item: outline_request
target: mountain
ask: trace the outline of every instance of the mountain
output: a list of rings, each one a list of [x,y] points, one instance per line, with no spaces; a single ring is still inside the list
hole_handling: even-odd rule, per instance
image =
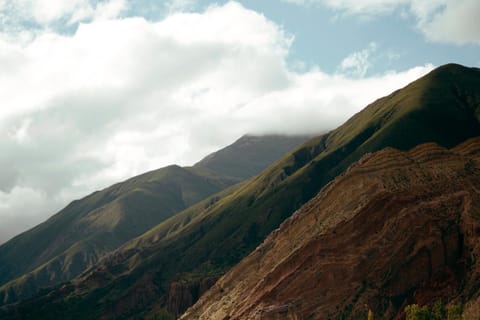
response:
[[[392,319],[400,316],[403,308],[408,304],[433,305],[438,301],[462,303],[479,296],[480,260],[480,136],[449,150],[432,143],[422,144],[407,152],[403,152],[390,148],[364,156],[288,219],[252,253],[221,278],[181,319],[230,319],[366,319],[369,310],[380,319]]]
[[[230,146],[207,157],[208,161],[204,161],[193,167],[170,166],[143,174],[94,193],[82,199],[73,202],[45,222],[0,246],[0,302],[9,303],[31,296],[39,288],[60,283],[71,279],[96,263],[101,257],[178,212],[187,208],[210,195],[222,190],[259,172],[283,154],[307,139],[307,137],[267,136],[244,136]],[[229,172],[224,154],[236,158],[235,167]],[[242,155],[249,155],[243,162]],[[222,173],[228,171],[228,176]]]
[[[244,179],[252,177],[266,168],[271,164],[273,159],[280,159],[286,152],[291,150],[312,137],[306,136],[288,137],[288,139],[281,135],[273,135],[261,136],[245,135],[233,144],[209,155],[193,166],[196,168],[205,168],[227,177],[238,177]]]
[[[480,111],[480,70],[451,64],[440,67],[404,88],[374,102],[335,130],[312,139],[274,163],[259,175],[234,188],[212,196],[192,207],[171,217],[142,235],[127,243],[72,281],[49,290],[22,304],[6,309],[3,318],[8,319],[10,314],[32,315],[47,317],[66,310],[72,319],[105,319],[176,315],[181,314],[222,275],[252,251],[289,216],[318,193],[320,189],[364,155],[390,146],[402,150],[407,150],[421,143],[432,142],[449,148],[471,137],[480,136],[480,125],[477,118]]]

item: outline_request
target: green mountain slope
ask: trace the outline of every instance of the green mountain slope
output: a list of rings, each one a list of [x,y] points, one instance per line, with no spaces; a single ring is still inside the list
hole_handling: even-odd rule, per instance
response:
[[[0,247],[0,303],[9,303],[30,296],[39,288],[70,280],[97,262],[99,258],[178,212],[223,189],[251,176],[278,158],[278,154],[284,153],[304,141],[306,137],[267,136],[263,137],[246,136],[228,147],[230,156],[235,157],[235,151],[241,149],[242,153],[236,154],[241,169],[228,176],[216,172],[228,171],[228,165],[213,154],[209,158],[214,164],[204,168],[200,166],[186,168],[171,166],[143,174],[73,202],[54,216],[38,226],[14,238]],[[244,145],[246,140],[250,143],[242,149],[234,146],[239,143]],[[259,149],[268,144],[269,148],[266,152],[258,153]],[[241,159],[240,154],[249,154],[248,162]]]
[[[46,292],[27,302],[7,311],[48,316],[65,309],[72,318],[110,318],[144,316],[159,314],[165,309],[172,313],[180,313],[193,303],[215,278],[222,274],[252,250],[297,209],[316,194],[326,184],[366,153],[373,152],[389,146],[405,150],[424,142],[433,141],[445,147],[451,147],[471,137],[480,135],[480,125],[477,119],[480,107],[480,70],[456,65],[446,65],[435,70],[424,77],[382,99],[377,100],[337,129],[309,141],[275,163],[256,177],[236,188],[213,196],[162,223],[142,236],[131,241],[70,283]]]

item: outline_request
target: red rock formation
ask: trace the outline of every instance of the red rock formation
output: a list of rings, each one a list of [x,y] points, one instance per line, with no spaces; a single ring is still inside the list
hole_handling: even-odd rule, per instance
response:
[[[212,287],[218,278],[204,278],[193,281],[175,281],[171,283],[168,295],[168,299],[167,310],[172,313],[176,315],[181,315],[187,308],[195,303],[201,295],[205,293],[210,287]]]
[[[467,300],[479,293],[480,262],[480,138],[474,138],[451,150],[444,149],[434,144],[423,144],[407,152],[388,149],[365,156],[327,186],[268,237],[264,243],[223,277],[192,307],[183,315],[182,319],[310,319],[365,318],[370,308],[375,314],[397,317],[406,303],[429,304],[440,298]]]

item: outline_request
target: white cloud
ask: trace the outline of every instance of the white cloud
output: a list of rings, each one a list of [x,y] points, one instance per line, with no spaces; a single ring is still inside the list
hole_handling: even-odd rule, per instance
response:
[[[66,21],[70,24],[86,21],[101,19],[109,19],[117,17],[126,9],[127,5],[126,0],[107,0],[103,1],[95,0],[71,0],[67,1],[63,0],[14,0],[7,2],[0,2],[0,17],[3,21],[3,27],[15,32],[22,28],[22,25],[27,24],[31,28],[33,24],[37,24],[41,27],[48,27],[54,24]]]
[[[110,0],[106,2],[100,2],[95,5],[91,4],[80,9],[75,10],[71,13],[71,17],[68,24],[73,24],[90,19],[95,21],[102,20],[106,20],[113,19],[120,16],[127,8],[127,4],[126,0]]]
[[[480,1],[476,0],[364,0],[282,0],[284,1],[299,5],[321,5],[350,14],[361,15],[371,15],[391,13],[395,11],[402,12],[406,10],[408,16],[413,16],[417,23],[417,27],[425,36],[428,40],[443,43],[451,43],[461,45],[471,43],[480,44],[480,13]]]
[[[364,77],[367,73],[368,69],[373,65],[370,60],[372,55],[377,49],[377,43],[371,42],[368,47],[360,51],[351,54],[343,59],[338,69],[343,73],[349,74],[355,77]]]
[[[372,14],[388,12],[397,6],[405,4],[411,0],[283,0],[283,1],[299,5],[306,5],[310,6],[319,5],[325,5],[334,9],[346,10],[351,13],[367,13]]]
[[[6,173],[0,175],[0,222],[3,240],[36,223],[71,200],[130,176],[173,163],[190,164],[246,133],[313,133],[333,128],[374,99],[395,90],[431,70],[431,66],[418,67],[408,71],[357,79],[341,74],[330,75],[315,69],[300,73],[289,67],[286,61],[293,39],[280,27],[259,14],[232,2],[222,6],[211,7],[202,13],[173,13],[160,22],[149,22],[141,18],[99,20],[81,25],[72,36],[43,31],[29,41],[0,35],[0,100],[3,106],[0,111],[0,164]]]
[[[47,218],[64,203],[65,199],[58,199],[61,197],[47,198],[41,191],[28,188],[20,187],[16,187],[7,193],[0,189],[0,244],[7,240],[18,233],[42,222]]]
[[[444,10],[438,10],[431,14],[429,18],[424,18],[420,20],[419,26],[422,31],[431,41],[440,42],[449,42],[461,45],[471,43],[480,44],[480,1],[476,0],[466,0],[460,1],[458,0],[454,2],[450,1],[444,4]]]
[[[70,14],[75,11],[90,6],[87,0],[72,0],[68,1],[58,0],[18,0],[19,6],[25,12],[30,12],[35,20],[40,23],[49,23],[59,19],[68,14]]]
[[[165,6],[170,13],[175,12],[179,12],[188,11],[194,8],[197,2],[197,0],[168,0],[165,2]]]

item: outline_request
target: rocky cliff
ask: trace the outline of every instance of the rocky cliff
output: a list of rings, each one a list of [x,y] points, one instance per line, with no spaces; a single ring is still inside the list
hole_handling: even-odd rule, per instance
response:
[[[188,281],[181,280],[177,281],[173,281],[170,285],[168,296],[168,300],[167,304],[168,308],[173,314],[177,315],[181,315],[187,308],[195,303],[199,298],[202,295],[211,287],[213,286],[218,278],[214,277],[210,278],[206,278],[196,279]]]
[[[268,237],[259,247],[218,281],[181,319],[349,319],[366,318],[368,310],[388,318],[399,317],[404,306],[411,303],[430,304],[438,300],[467,302],[479,294],[480,262],[480,138],[473,138],[449,151],[432,143],[423,144],[407,152],[402,152],[390,148],[365,156],[327,186]]]

